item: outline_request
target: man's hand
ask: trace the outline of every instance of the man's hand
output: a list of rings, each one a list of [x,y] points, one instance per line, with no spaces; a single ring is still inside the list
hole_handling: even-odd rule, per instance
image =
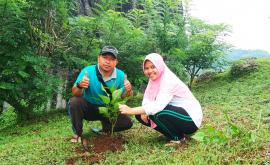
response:
[[[80,82],[79,85],[81,88],[88,88],[89,84],[88,72],[86,70],[84,73],[84,76]]]
[[[127,78],[127,75],[125,75],[124,82],[124,87],[126,91],[126,94],[124,94],[128,96],[132,95],[132,86],[130,82]]]

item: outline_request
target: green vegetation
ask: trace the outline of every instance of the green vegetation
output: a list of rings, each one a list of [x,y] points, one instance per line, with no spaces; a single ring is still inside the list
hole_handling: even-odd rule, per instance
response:
[[[57,110],[46,113],[46,109],[54,106],[57,95],[62,94],[67,100],[70,94],[70,90],[76,76],[75,72],[79,71],[84,66],[95,63],[100,49],[103,45],[114,45],[119,51],[119,63],[118,67],[124,70],[135,89],[139,89],[146,84],[147,78],[143,76],[141,64],[145,55],[152,52],[157,52],[163,55],[168,66],[182,79],[188,81],[190,88],[201,69],[207,69],[217,67],[222,64],[221,59],[229,46],[220,38],[229,32],[228,26],[223,24],[210,25],[189,15],[189,2],[180,0],[131,0],[95,0],[91,1],[65,0],[0,0],[0,109],[0,164],[65,164],[67,159],[78,156],[76,150],[81,144],[70,144],[69,139],[72,135],[69,118],[66,112]],[[127,131],[121,133],[127,140],[124,151],[120,153],[107,152],[104,160],[99,164],[180,164],[235,164],[270,164],[270,137],[269,132],[270,108],[270,59],[256,59],[256,63],[241,61],[234,63],[232,69],[220,74],[214,73],[196,82],[193,91],[202,104],[204,112],[203,126],[187,144],[176,148],[163,146],[167,142],[158,138],[158,133],[135,122],[134,127]],[[106,108],[101,108],[104,114],[112,117],[118,106],[117,99],[113,104],[108,103]],[[127,102],[128,105],[137,106],[141,104],[142,94],[138,92],[134,97]],[[90,138],[97,136],[89,132],[85,121],[85,136]],[[9,103],[13,107],[3,108],[5,102]],[[100,122],[92,122],[94,127],[99,126]],[[83,160],[79,160],[77,164],[83,164]]]
[[[123,0],[98,0],[93,1],[63,0],[0,0],[0,57],[0,108],[4,101],[13,106],[20,120],[29,119],[37,112],[44,112],[47,107],[53,107],[58,93],[68,99],[70,95],[70,90],[76,77],[75,73],[85,66],[96,63],[100,48],[106,45],[114,45],[119,51],[119,68],[124,70],[129,77],[132,84],[138,89],[146,83],[141,66],[144,56],[153,52],[157,52],[163,55],[171,69],[178,75],[187,79],[187,70],[191,77],[190,87],[199,70],[213,67],[212,64],[222,56],[227,44],[219,38],[230,30],[224,25],[211,25],[190,16],[188,8],[188,2],[180,0],[146,0],[131,1]]]
[[[229,46],[225,44],[225,42],[218,36],[222,36],[224,32],[228,31],[229,28],[224,24],[216,25],[212,25],[210,26],[202,21],[194,18],[190,22],[190,36],[188,43],[188,47],[183,50],[175,49],[173,53],[177,54],[181,54],[181,62],[185,68],[190,77],[188,85],[191,89],[194,79],[199,75],[199,71],[204,69],[215,68],[214,65],[217,61],[221,60],[224,55],[224,50]],[[221,63],[216,67],[218,67],[223,63]]]
[[[193,90],[195,95],[202,104],[203,108],[204,118],[202,127],[186,145],[181,145],[177,147],[165,147],[166,140],[158,138],[158,133],[135,122],[134,127],[120,134],[126,138],[127,142],[124,146],[125,150],[120,153],[107,152],[104,160],[98,162],[101,164],[203,164],[270,164],[270,132],[269,134],[270,124],[269,120],[270,116],[270,79],[269,75],[270,67],[270,58],[255,60],[259,68],[246,74],[235,77],[231,76],[229,71],[218,74],[212,79],[204,82],[197,83]],[[78,156],[75,150],[81,144],[72,144],[68,141],[72,133],[68,116],[66,113],[59,112],[52,114],[48,114],[33,121],[27,121],[17,124],[11,124],[0,130],[0,160],[1,164],[65,164],[66,159]],[[137,94],[133,99],[129,100],[128,104],[139,105],[142,94]],[[97,135],[88,132],[88,123],[84,123],[86,137],[92,138]],[[98,126],[100,122],[94,122],[90,125]],[[77,164],[83,164],[83,160],[78,160]],[[10,111],[8,117],[13,118]]]
[[[117,121],[118,115],[120,114],[119,109],[119,105],[121,104],[125,104],[128,98],[127,97],[123,99],[122,100],[123,89],[121,89],[121,88],[117,90],[114,88],[110,88],[111,93],[112,91],[112,97],[110,101],[110,95],[105,96],[101,95],[100,96],[102,100],[105,104],[107,106],[101,107],[99,107],[99,112],[105,117],[109,119],[110,123],[112,123],[111,131],[111,137],[114,133],[114,128]],[[105,92],[104,86],[103,89]]]

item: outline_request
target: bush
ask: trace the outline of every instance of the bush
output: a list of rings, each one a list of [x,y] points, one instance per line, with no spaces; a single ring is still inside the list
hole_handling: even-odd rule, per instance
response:
[[[211,80],[216,74],[217,76],[217,72],[213,71],[208,71],[198,76],[198,79],[197,77],[196,82],[201,82]]]
[[[134,107],[141,106],[143,98],[143,93],[139,92],[141,91],[138,91],[134,92],[133,98],[132,96],[129,100],[128,100],[126,104],[131,107]]]
[[[245,58],[238,61],[232,64],[230,71],[230,74],[233,76],[237,76],[245,74],[257,69],[257,65],[258,66],[256,62],[256,58],[252,57],[254,58]]]
[[[15,112],[13,107],[11,106],[9,106],[7,110],[3,112],[0,116],[0,130],[4,128],[12,125],[16,123],[17,121],[17,116]]]

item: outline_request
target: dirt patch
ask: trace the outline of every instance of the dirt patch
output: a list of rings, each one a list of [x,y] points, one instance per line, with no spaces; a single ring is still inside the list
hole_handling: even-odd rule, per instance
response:
[[[98,153],[103,153],[107,151],[117,152],[121,152],[123,149],[123,145],[125,142],[125,141],[122,136],[114,137],[112,137],[108,135],[102,135],[100,136],[99,136],[89,140],[89,144],[93,150],[93,152]]]
[[[124,148],[123,147],[123,143],[124,145],[125,141],[122,136],[115,136],[111,137],[110,135],[102,135],[89,139],[85,139],[85,143],[89,149],[91,151],[88,153],[84,151],[83,146],[77,147],[75,148],[75,152],[79,155],[77,156],[66,159],[66,164],[74,164],[78,161],[82,161],[83,163],[92,164],[97,163],[105,158],[104,155],[107,151],[117,152],[121,152]]]
[[[80,153],[79,156],[69,158],[65,160],[66,164],[71,165],[73,165],[78,161],[89,164],[99,163],[98,162],[104,159],[103,156],[103,155],[92,154]]]

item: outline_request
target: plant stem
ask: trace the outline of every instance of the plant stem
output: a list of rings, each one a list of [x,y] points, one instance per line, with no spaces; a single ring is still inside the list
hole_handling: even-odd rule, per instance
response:
[[[111,137],[112,137],[114,133],[114,129],[116,122],[117,121],[112,121],[111,124],[112,122],[111,131]]]
[[[114,127],[112,124],[111,131],[111,136],[112,138],[114,131],[113,133]]]

